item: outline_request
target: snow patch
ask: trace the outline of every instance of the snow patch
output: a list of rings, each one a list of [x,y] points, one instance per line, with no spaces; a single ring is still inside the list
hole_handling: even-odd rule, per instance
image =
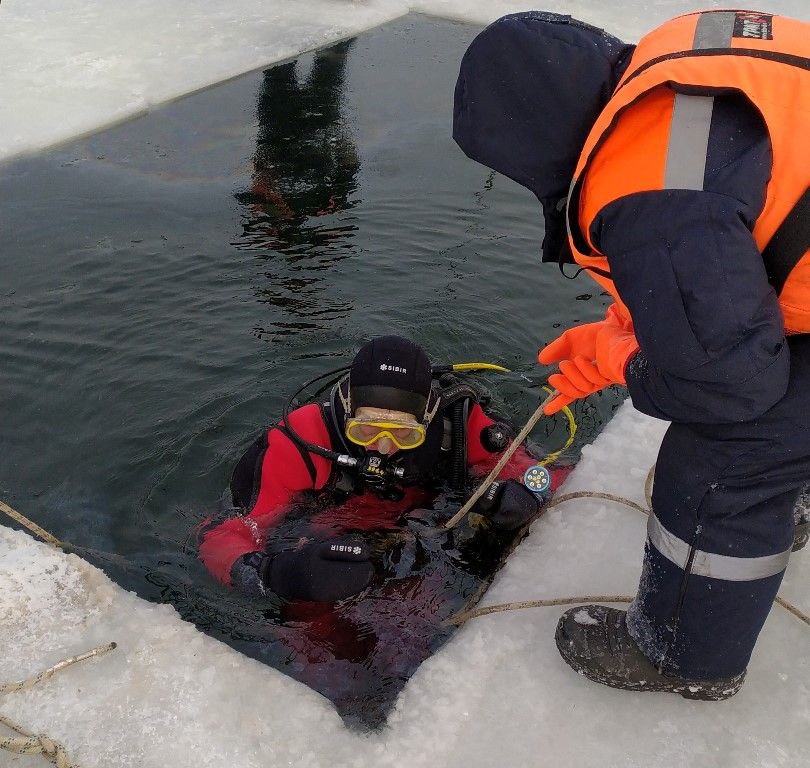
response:
[[[581,625],[591,626],[595,626],[599,624],[598,620],[589,614],[587,610],[581,609],[575,613],[573,617],[575,622]]]

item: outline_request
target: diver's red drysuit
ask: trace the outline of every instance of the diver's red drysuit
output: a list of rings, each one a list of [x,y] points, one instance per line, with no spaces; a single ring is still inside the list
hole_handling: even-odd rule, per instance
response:
[[[230,569],[241,555],[266,548],[269,531],[279,523],[298,494],[307,491],[329,491],[337,473],[333,462],[312,452],[303,452],[278,425],[270,428],[255,445],[256,484],[247,515],[230,518],[203,533],[199,550],[200,558],[216,578],[230,585]],[[368,491],[352,496],[345,502],[329,507],[312,518],[311,530],[314,535],[330,536],[352,531],[395,529],[397,520],[408,511],[428,505],[435,494],[417,482],[405,486],[403,498],[397,500],[383,499]],[[496,423],[474,402],[467,417],[467,463],[483,475],[496,463],[499,454],[487,451],[481,438],[482,431]],[[319,404],[309,404],[292,412],[289,417],[290,425],[306,441],[329,448],[335,447],[323,409]],[[425,475],[438,466],[433,455],[436,441],[430,431],[424,446],[408,452],[408,459]],[[501,478],[519,478],[536,460],[520,448],[501,474]],[[560,480],[562,470],[556,470],[555,486]],[[441,416],[433,421],[441,424]]]

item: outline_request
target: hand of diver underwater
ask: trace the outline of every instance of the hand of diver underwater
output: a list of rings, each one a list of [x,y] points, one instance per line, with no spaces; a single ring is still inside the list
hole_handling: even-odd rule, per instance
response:
[[[273,556],[265,572],[265,585],[279,596],[288,599],[296,599],[323,602],[334,602],[359,593],[370,583],[374,573],[367,544],[357,536],[334,538],[305,544],[299,549],[283,551]]]
[[[549,376],[549,384],[561,393],[544,408],[545,415],[552,415],[576,400],[583,398],[612,384],[626,385],[625,372],[626,366],[632,356],[640,349],[633,331],[632,320],[621,311],[616,304],[612,304],[607,311],[604,320],[569,329],[538,353],[538,362],[547,365],[559,362],[559,373]]]

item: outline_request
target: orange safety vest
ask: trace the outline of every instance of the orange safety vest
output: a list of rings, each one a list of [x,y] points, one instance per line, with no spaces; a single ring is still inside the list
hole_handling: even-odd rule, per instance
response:
[[[793,19],[750,11],[721,10],[692,13],[673,19],[641,39],[619,84],[591,130],[578,161],[568,200],[569,241],[576,263],[591,270],[594,278],[623,306],[610,277],[607,259],[591,243],[590,226],[600,211],[611,202],[633,192],[672,189],[702,189],[712,101],[706,98],[733,89],[742,92],[760,110],[770,135],[773,163],[764,207],[753,229],[753,237],[765,258],[766,270],[779,298],[787,333],[810,333],[810,245],[806,238],[810,181],[810,24]],[[643,99],[644,103],[632,115],[632,119],[620,120],[622,114]],[[609,136],[609,148],[599,156]]]

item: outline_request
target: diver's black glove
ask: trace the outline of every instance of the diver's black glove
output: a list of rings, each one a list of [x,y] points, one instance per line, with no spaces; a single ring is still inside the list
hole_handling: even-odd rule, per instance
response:
[[[363,541],[355,537],[340,537],[318,542],[311,542],[296,550],[287,550],[268,557],[269,563],[265,564],[263,579],[265,586],[284,599],[298,599],[325,602],[333,602],[356,594],[364,589],[371,581],[374,571],[371,563],[369,549]]]
[[[242,556],[235,561],[230,570],[232,587],[250,597],[260,597],[266,595],[265,581],[270,559],[264,552],[255,551]]]
[[[520,482],[511,480],[494,481],[472,509],[487,518],[495,529],[513,531],[528,523],[539,511],[539,502],[535,495]]]

